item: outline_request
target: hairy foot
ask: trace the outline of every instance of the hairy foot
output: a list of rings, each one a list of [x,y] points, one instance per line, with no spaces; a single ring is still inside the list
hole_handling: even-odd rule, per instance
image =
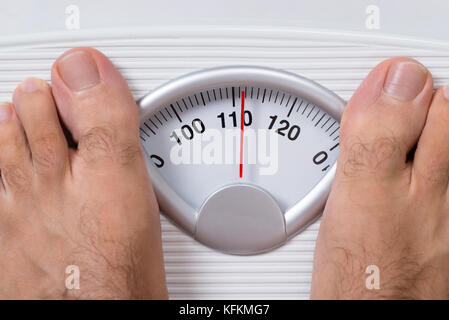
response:
[[[430,73],[418,62],[405,58],[394,58],[381,63],[367,77],[348,104],[343,117],[340,140],[341,148],[334,184],[324,212],[316,247],[311,298],[449,298],[449,292],[449,124],[449,88],[439,88],[433,96],[433,81]],[[375,286],[377,274],[379,282]]]
[[[18,86],[13,95],[13,103],[3,103],[0,107],[0,250],[2,254],[0,261],[0,298],[165,298],[166,292],[161,250],[159,211],[147,173],[138,135],[138,109],[123,78],[106,57],[94,49],[78,48],[66,52],[55,63],[52,69],[52,89],[44,81],[30,78]],[[77,144],[69,148],[64,131]],[[79,290],[76,285],[77,267],[79,271]]]

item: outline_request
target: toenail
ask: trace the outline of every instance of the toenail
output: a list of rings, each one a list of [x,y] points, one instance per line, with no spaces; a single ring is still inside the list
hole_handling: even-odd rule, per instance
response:
[[[72,90],[77,91],[90,87],[96,84],[100,81],[100,77],[97,66],[93,58],[89,53],[82,51],[76,51],[61,58],[58,62],[58,69],[61,76],[66,85]]]
[[[10,119],[12,115],[12,111],[11,106],[9,103],[0,103],[0,121],[6,121]]]
[[[399,100],[408,101],[414,99],[422,90],[427,78],[427,70],[421,65],[417,63],[400,61],[402,62],[395,62],[390,66],[384,85],[384,92],[389,95]]]
[[[449,86],[445,86],[444,88],[443,86],[443,92],[444,96],[448,101],[449,99]]]
[[[31,93],[40,89],[41,87],[42,81],[38,79],[32,78],[27,78],[26,80],[21,83],[20,87],[23,93]]]

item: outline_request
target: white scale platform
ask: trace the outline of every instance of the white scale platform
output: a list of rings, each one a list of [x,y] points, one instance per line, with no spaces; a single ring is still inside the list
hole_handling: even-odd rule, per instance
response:
[[[392,56],[403,55],[416,58],[430,69],[435,79],[435,86],[449,84],[449,23],[447,17],[449,1],[368,1],[364,0],[352,1],[292,1],[286,0],[266,1],[198,1],[131,1],[48,0],[32,1],[17,0],[0,2],[0,100],[9,100],[16,85],[27,76],[36,76],[50,81],[50,67],[56,57],[68,48],[79,46],[93,46],[104,52],[124,74],[136,99],[168,80],[192,71],[208,67],[242,64],[274,67],[297,73],[316,81],[348,100],[369,70],[382,60]],[[266,254],[246,257],[225,255],[207,248],[191,239],[162,217],[163,243],[169,293],[172,299],[288,299],[309,298],[313,254],[319,221],[282,247]],[[71,20],[79,12],[79,31],[76,20]]]

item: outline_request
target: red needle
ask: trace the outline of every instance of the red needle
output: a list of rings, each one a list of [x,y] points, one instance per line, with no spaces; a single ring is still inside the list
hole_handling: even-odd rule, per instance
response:
[[[243,90],[241,93],[242,100],[241,98],[241,125],[240,144],[240,161],[239,172],[240,178],[242,178],[243,172],[243,146],[244,126],[244,107],[245,97],[245,93]]]

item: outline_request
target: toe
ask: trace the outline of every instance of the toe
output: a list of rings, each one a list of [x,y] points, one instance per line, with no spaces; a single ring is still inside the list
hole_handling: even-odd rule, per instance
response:
[[[64,122],[78,145],[79,154],[90,160],[105,156],[119,155],[118,159],[122,160],[127,159],[127,155],[139,150],[138,127],[139,120],[138,109],[125,81],[109,60],[100,52],[91,48],[79,48],[70,50],[61,56],[55,63],[52,69],[52,88],[59,112]]]
[[[52,177],[57,177],[64,173],[68,162],[68,152],[67,141],[64,135],[53,99],[50,88],[46,82],[40,79],[28,78],[21,84],[16,89],[13,96],[13,103],[24,129],[31,152],[31,156],[34,170],[39,176]]]
[[[30,152],[27,145],[25,136],[19,120],[15,112],[12,104],[8,103],[2,103],[0,106],[0,171],[2,183],[0,183],[7,193],[16,192],[22,192],[27,188],[30,183],[31,169]]]
[[[428,187],[438,188],[446,192],[449,178],[449,109],[449,87],[439,88],[435,93],[429,111],[424,128],[417,147],[414,159],[412,181],[414,187],[422,186],[427,189]]]
[[[400,57],[387,60],[377,66],[365,79],[349,102],[343,116],[340,136],[341,150],[339,161],[339,171],[348,176],[363,173],[369,173],[381,178],[394,176],[410,169],[407,159],[408,152],[415,146],[423,128],[432,94],[433,82],[431,75],[425,68],[415,60]]]

